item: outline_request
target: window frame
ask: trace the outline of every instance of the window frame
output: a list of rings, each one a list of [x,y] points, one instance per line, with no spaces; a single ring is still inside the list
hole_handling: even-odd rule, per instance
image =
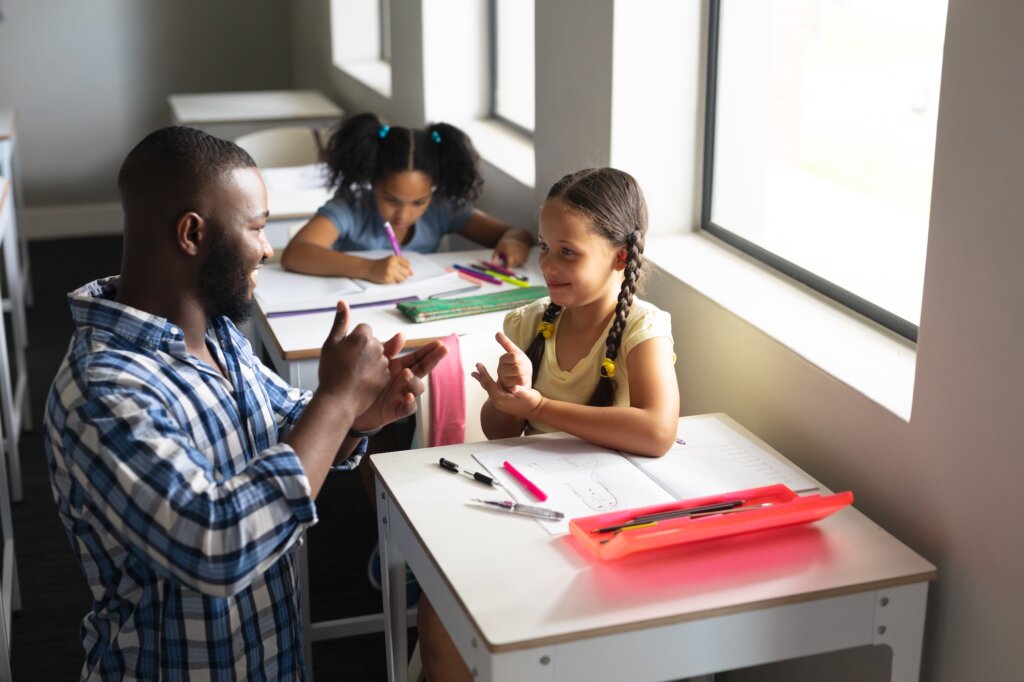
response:
[[[721,0],[710,0],[708,26],[704,146],[703,153],[703,180],[700,228],[711,235],[772,268],[838,303],[913,342],[917,342],[919,326],[907,320],[756,244],[711,221],[713,188],[714,150],[716,122],[717,75],[721,13]]]
[[[378,4],[380,52],[380,61],[391,64],[391,49],[390,0],[378,0]]]
[[[488,24],[489,32],[488,39],[489,73],[490,80],[489,85],[488,110],[489,118],[506,126],[532,140],[536,131],[527,128],[503,116],[498,112],[497,103],[498,77],[498,45],[497,6],[498,0],[488,0]],[[536,82],[534,88],[536,92]]]

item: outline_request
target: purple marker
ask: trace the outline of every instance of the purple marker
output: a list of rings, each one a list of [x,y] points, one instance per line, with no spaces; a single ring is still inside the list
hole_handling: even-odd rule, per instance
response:
[[[396,256],[402,257],[401,249],[392,227],[388,221],[385,221],[384,228],[391,243],[392,248]]]

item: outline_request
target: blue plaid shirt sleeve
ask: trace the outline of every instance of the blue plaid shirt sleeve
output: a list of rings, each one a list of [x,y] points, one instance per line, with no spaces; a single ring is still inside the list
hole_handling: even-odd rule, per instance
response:
[[[286,437],[311,399],[313,393],[292,387],[286,383],[275,373],[271,371],[253,355],[253,361],[259,372],[265,388],[275,408],[278,428],[282,438]],[[368,445],[368,439],[364,438],[357,445],[349,456],[344,461],[336,463],[331,467],[331,471],[351,471],[356,469],[367,451]]]
[[[209,461],[155,393],[146,390],[145,381],[132,387],[122,379],[120,386],[90,392],[67,416],[67,426],[61,431],[69,463],[69,473],[83,488],[95,490],[87,502],[95,519],[127,545],[144,553],[155,567],[195,591],[212,596],[230,596],[246,586],[290,549],[306,527],[316,522],[316,515],[308,481],[294,450],[283,442],[261,451],[230,477],[215,476]],[[213,415],[199,415],[199,419],[213,419]]]

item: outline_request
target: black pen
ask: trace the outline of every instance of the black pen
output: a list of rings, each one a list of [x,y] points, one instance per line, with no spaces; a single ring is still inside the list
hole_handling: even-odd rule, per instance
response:
[[[733,500],[684,509],[675,509],[638,516],[623,523],[591,530],[591,533],[615,532],[637,526],[649,524],[653,522],[671,519],[686,516],[716,512],[732,509],[743,504],[745,500]]]
[[[461,473],[474,479],[482,483],[494,486],[496,482],[490,477],[478,472],[471,473],[460,468],[459,465],[442,457],[439,461],[439,465],[443,468],[454,473]]]

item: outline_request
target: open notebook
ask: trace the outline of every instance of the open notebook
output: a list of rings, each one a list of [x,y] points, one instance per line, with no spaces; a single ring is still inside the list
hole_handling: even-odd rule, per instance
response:
[[[817,490],[817,483],[736,431],[714,414],[680,422],[677,444],[661,458],[640,457],[602,448],[577,439],[539,439],[531,445],[474,454],[474,458],[520,503],[547,507],[565,513],[564,521],[538,521],[552,534],[567,533],[570,519],[618,510],[651,505],[782,483],[795,492]],[[542,504],[503,468],[506,460],[549,496]]]
[[[467,283],[454,272],[448,272],[442,266],[420,253],[407,251],[403,254],[410,262],[415,274],[398,284],[377,284],[364,280],[342,277],[322,277],[288,272],[277,263],[266,264],[260,272],[255,294],[264,313],[273,314],[314,310],[333,307],[339,298],[343,298],[351,305],[367,304],[416,296],[420,298],[466,288]],[[358,255],[370,259],[378,259],[391,255],[391,251],[362,251]]]

